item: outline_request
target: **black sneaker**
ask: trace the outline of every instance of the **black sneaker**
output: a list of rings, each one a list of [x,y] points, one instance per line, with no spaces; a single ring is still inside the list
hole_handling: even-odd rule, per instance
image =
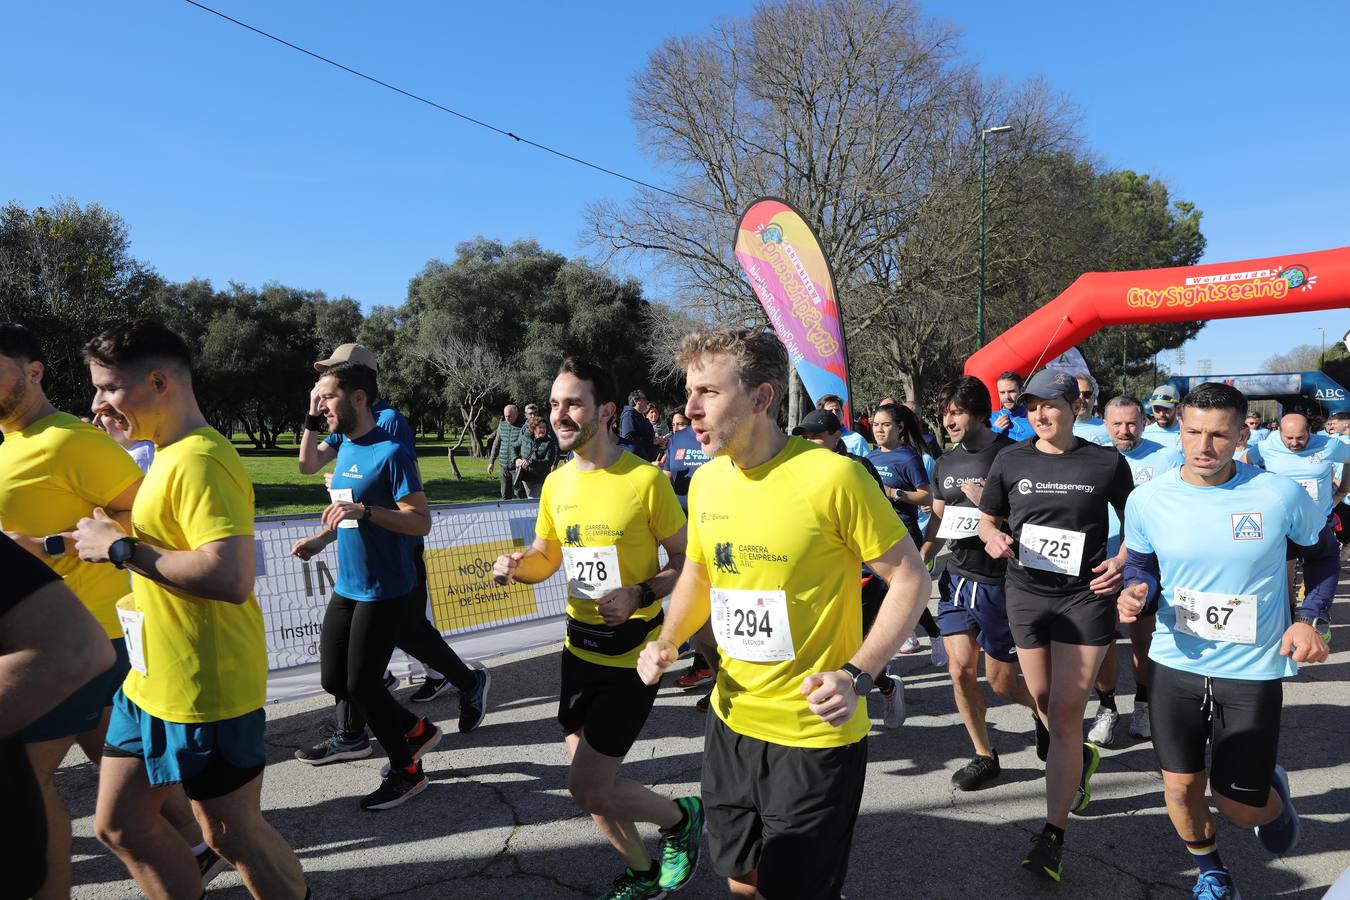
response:
[[[1021,862],[1022,866],[1030,870],[1042,879],[1060,882],[1062,875],[1062,843],[1051,835],[1040,833],[1032,838],[1031,845]]]
[[[198,865],[203,889],[206,889],[213,880],[224,871],[228,864],[208,845],[203,852],[194,856]]]
[[[1037,713],[1033,713],[1035,729],[1035,735],[1036,751],[1038,759],[1042,762],[1047,762],[1049,741],[1050,736],[1048,730]]]
[[[486,713],[492,673],[486,669],[475,669],[472,673],[477,683],[476,688],[460,693],[460,705],[459,728],[461,733],[471,732],[480,725]]]
[[[401,805],[427,788],[429,783],[423,772],[420,762],[417,762],[413,773],[401,769],[389,773],[383,780],[380,787],[360,801],[361,808],[370,811],[391,809]]]
[[[405,735],[405,739],[408,751],[414,761],[420,761],[424,756],[438,745],[443,736],[443,732],[428,719],[423,718],[419,721],[423,728],[422,734],[418,736]],[[387,777],[390,772],[390,765],[385,762],[380,771],[381,777]]]
[[[355,738],[344,735],[330,725],[324,729],[329,734],[323,741],[311,747],[297,750],[294,755],[297,760],[316,766],[369,757],[372,752],[371,742],[365,730]]]
[[[963,791],[974,791],[995,781],[1002,774],[996,750],[992,756],[977,755],[961,769],[954,773],[951,779],[953,786]]]
[[[427,676],[416,692],[410,698],[412,702],[417,703],[429,702],[440,696],[452,687],[451,681],[447,676],[437,679]]]
[[[385,670],[382,682],[386,690],[392,691],[396,689],[399,683],[398,678],[392,674],[389,670]]]

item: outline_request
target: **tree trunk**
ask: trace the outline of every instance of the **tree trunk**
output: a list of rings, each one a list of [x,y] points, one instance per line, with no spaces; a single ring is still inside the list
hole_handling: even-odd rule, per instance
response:
[[[789,373],[787,427],[789,433],[801,420],[802,385],[794,367]]]
[[[463,443],[464,437],[464,431],[461,431],[459,438],[454,445],[447,452],[449,462],[455,477],[458,480],[463,480],[463,476],[458,467],[455,459],[455,455]]]

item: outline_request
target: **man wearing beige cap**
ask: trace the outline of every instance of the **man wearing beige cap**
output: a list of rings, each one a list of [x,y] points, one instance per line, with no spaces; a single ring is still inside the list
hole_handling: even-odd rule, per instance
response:
[[[397,647],[423,664],[427,670],[425,681],[411,699],[414,703],[431,701],[454,685],[460,696],[459,730],[466,733],[477,727],[485,714],[490,677],[487,670],[470,670],[424,615],[410,615],[396,637]],[[313,747],[296,751],[297,758],[313,766],[369,756],[372,751],[364,722],[351,704],[338,700],[339,732]],[[299,450],[299,471],[305,475],[316,474],[335,458],[345,436],[332,433],[319,442],[319,433],[327,421],[318,412],[318,383],[311,394]],[[417,460],[414,436],[407,419],[381,398],[371,405],[376,427]],[[358,363],[378,373],[378,364],[374,353],[357,342],[340,345],[329,357],[313,364],[319,374],[342,362]],[[336,539],[336,532],[299,540],[292,552],[306,558]],[[423,595],[427,585],[423,540],[417,537],[411,551]]]

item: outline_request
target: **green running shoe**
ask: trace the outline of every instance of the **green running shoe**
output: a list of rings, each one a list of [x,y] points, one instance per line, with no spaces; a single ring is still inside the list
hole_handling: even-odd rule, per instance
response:
[[[635,872],[630,868],[625,868],[624,872],[616,878],[608,891],[599,898],[599,900],[657,900],[666,896],[666,892],[662,890],[656,880],[650,880]]]
[[[686,815],[686,823],[675,833],[668,833],[662,829],[660,845],[661,853],[659,886],[666,891],[674,891],[684,887],[696,872],[704,823],[703,805],[699,797],[678,797],[674,801]]]
[[[1030,848],[1021,861],[1021,865],[1042,879],[1058,882],[1062,879],[1062,844],[1053,836],[1042,833],[1032,837]]]
[[[1082,813],[1089,805],[1091,798],[1090,781],[1100,764],[1101,756],[1097,746],[1086,741],[1083,745],[1083,768],[1081,780],[1074,803],[1070,811],[1074,813]]]

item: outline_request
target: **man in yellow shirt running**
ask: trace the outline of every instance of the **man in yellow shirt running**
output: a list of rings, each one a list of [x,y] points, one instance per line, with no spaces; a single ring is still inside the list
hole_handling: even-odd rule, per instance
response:
[[[639,651],[659,630],[664,617],[660,598],[670,594],[685,556],[685,517],[666,476],[654,466],[618,446],[614,429],[618,394],[611,374],[594,362],[570,358],[564,361],[550,391],[551,420],[561,449],[575,457],[544,480],[534,541],[530,548],[498,557],[493,574],[500,584],[512,579],[531,584],[544,581],[565,565],[568,581],[568,625],[561,665],[561,685],[558,718],[571,759],[567,785],[579,807],[588,812],[627,865],[603,900],[639,900],[660,897],[685,885],[696,867],[704,814],[697,796],[669,799],[617,773],[648,717],[658,689],[644,684],[634,669]],[[661,860],[651,861],[636,822],[655,823],[661,830]],[[657,546],[667,551],[668,563],[660,566]]]
[[[151,898],[189,898],[201,895],[200,879],[190,854],[158,815],[172,785],[182,784],[209,845],[233,865],[254,897],[293,900],[309,896],[300,864],[284,840],[261,816],[260,791],[266,756],[263,740],[267,658],[260,608],[252,592],[255,570],[253,486],[235,450],[203,417],[193,391],[190,353],[180,337],[159,323],[143,319],[104,332],[85,346],[97,414],[113,413],[127,422],[132,438],[153,440],[157,457],[134,500],[131,533],[100,508],[78,522],[74,539],[81,560],[132,570],[132,595],[117,603],[131,669],[113,704],[95,817],[96,835],[122,859],[142,890]]]
[[[772,333],[724,327],[686,336],[679,353],[688,395],[686,412],[705,451],[716,457],[697,471],[690,485],[688,556],[659,639],[643,648],[638,672],[649,685],[678,657],[678,645],[711,620],[721,662],[707,726],[702,793],[714,866],[729,882],[732,897],[839,899],[865,779],[869,722],[864,698],[906,635],[912,631],[929,596],[929,576],[907,531],[861,465],[803,439],[784,434],[775,418],[789,375],[788,355]],[[874,624],[863,640],[859,570],[864,561],[889,587]]]
[[[141,482],[141,470],[123,449],[99,429],[53,407],[45,393],[46,363],[39,339],[23,325],[0,323],[0,430],[6,435],[0,450],[0,520],[6,533],[20,546],[49,566],[88,609],[110,640],[116,663],[79,688],[64,701],[22,732],[27,753],[42,790],[47,822],[47,878],[36,898],[66,898],[70,893],[72,836],[69,815],[53,783],[56,770],[75,742],[92,762],[100,763],[111,703],[129,667],[115,604],[131,590],[127,574],[111,567],[82,562],[76,555],[72,533],[77,521],[99,507],[126,527],[130,525],[132,503]],[[208,882],[224,865],[204,843],[185,796],[174,790],[162,812],[196,851],[200,875]]]

